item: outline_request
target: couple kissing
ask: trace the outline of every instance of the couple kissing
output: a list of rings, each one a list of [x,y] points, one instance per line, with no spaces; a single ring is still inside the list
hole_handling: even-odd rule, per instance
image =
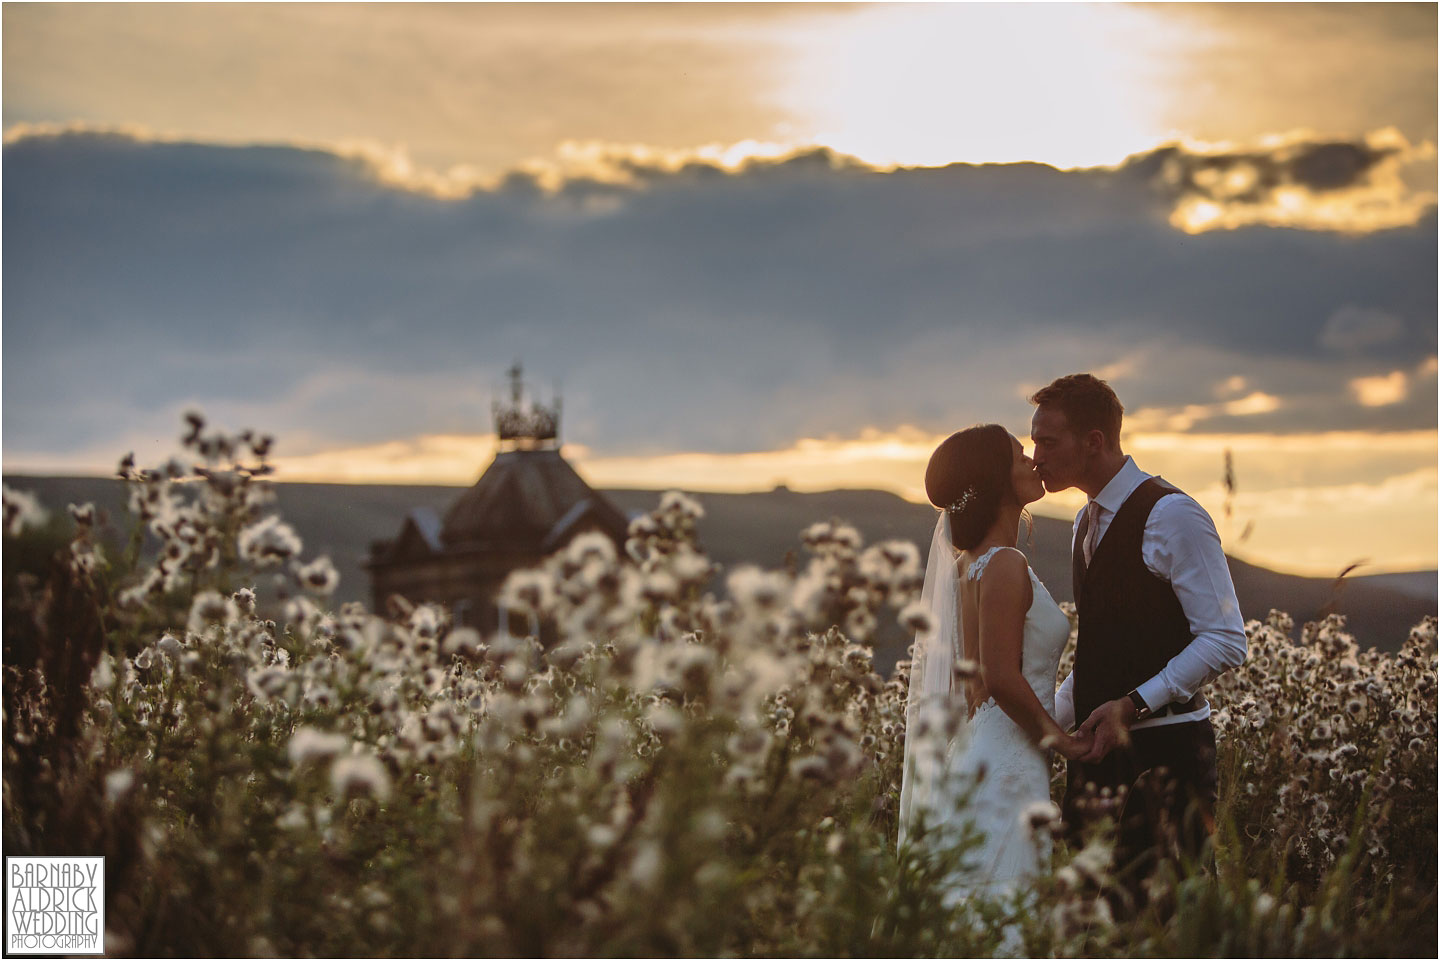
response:
[[[1116,824],[1115,866],[1132,891],[1167,853],[1198,857],[1211,832],[1217,781],[1215,739],[1202,686],[1246,658],[1246,634],[1215,523],[1196,501],[1158,477],[1144,473],[1120,448],[1123,408],[1110,386],[1088,373],[1061,377],[1031,396],[1033,457],[1003,426],[975,426],[948,437],[933,453],[926,471],[926,494],[939,511],[921,596],[931,614],[929,626],[917,634],[912,660],[900,812],[900,844],[923,838],[955,843],[968,826],[982,836],[947,887],[947,899],[1020,892],[1049,865],[1046,837],[1025,822],[1050,810],[1050,749],[1067,759],[1067,783],[1061,808],[1067,836],[1076,841],[1102,818]],[[1026,505],[1071,486],[1087,494],[1087,504],[1074,521],[1071,556],[1078,634],[1073,670],[1056,688],[1056,677],[1071,624],[1015,545]]]

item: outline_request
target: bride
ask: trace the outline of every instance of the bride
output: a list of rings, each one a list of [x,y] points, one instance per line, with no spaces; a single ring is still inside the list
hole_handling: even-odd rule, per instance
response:
[[[925,844],[953,845],[968,827],[982,836],[978,848],[970,849],[946,896],[952,905],[971,893],[1000,897],[1020,892],[1048,861],[1048,847],[1023,823],[1027,814],[1050,802],[1050,747],[1072,759],[1087,752],[1090,740],[1069,736],[1053,718],[1058,662],[1069,635],[1069,622],[1015,545],[1023,507],[1043,496],[1044,487],[1018,440],[1001,426],[976,426],[949,436],[932,454],[925,476],[927,496],[941,511],[932,542],[922,597],[931,615],[931,625],[917,634],[911,673],[900,811],[899,844],[915,843],[923,826]]]

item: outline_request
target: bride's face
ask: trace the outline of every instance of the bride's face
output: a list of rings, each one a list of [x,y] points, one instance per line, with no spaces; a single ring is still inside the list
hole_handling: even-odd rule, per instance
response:
[[[1039,500],[1044,496],[1045,488],[1043,483],[1032,459],[1024,454],[1023,444],[1012,435],[1013,454],[1012,463],[1012,485],[1018,500],[1023,505]]]

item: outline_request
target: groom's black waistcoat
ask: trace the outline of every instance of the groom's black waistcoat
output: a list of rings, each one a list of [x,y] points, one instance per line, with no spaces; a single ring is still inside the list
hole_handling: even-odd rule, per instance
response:
[[[1087,571],[1083,557],[1083,537],[1077,536],[1072,557],[1075,596],[1079,618],[1073,692],[1076,721],[1083,721],[1099,704],[1121,697],[1156,674],[1194,638],[1190,626],[1171,585],[1146,568],[1142,555],[1144,528],[1152,508],[1162,498],[1180,491],[1154,476],[1137,487],[1117,511],[1094,552]]]

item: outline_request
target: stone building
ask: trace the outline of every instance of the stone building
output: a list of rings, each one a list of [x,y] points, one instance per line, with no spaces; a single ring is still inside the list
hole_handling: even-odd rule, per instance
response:
[[[533,566],[584,531],[603,531],[623,550],[628,521],[623,512],[585,482],[559,452],[560,402],[547,406],[525,399],[519,363],[510,369],[511,399],[493,405],[498,452],[476,483],[450,506],[442,519],[426,507],[409,513],[395,539],[373,542],[366,565],[370,572],[374,609],[381,610],[393,594],[413,602],[438,602],[450,608],[455,623],[490,632],[499,626],[498,590],[511,570]]]

